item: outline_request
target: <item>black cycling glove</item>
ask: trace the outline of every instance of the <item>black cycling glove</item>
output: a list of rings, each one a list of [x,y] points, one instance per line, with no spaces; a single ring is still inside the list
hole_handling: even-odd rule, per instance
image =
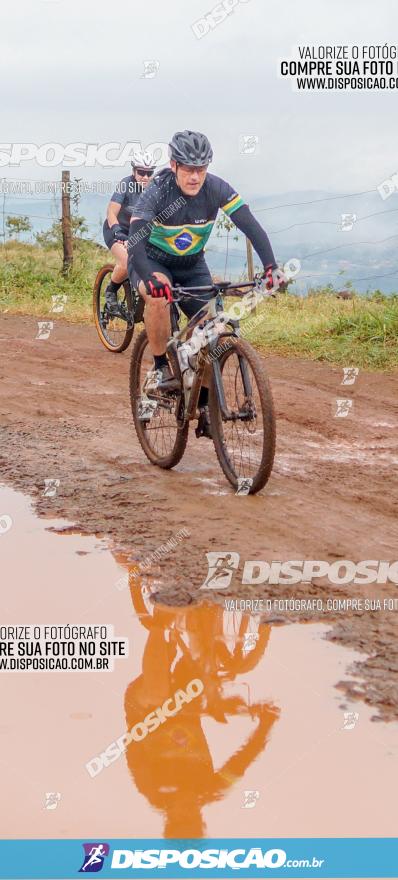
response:
[[[116,241],[121,241],[119,242],[127,241],[129,235],[125,233],[122,228],[119,224],[114,224],[111,226],[111,230],[113,233],[115,242]]]

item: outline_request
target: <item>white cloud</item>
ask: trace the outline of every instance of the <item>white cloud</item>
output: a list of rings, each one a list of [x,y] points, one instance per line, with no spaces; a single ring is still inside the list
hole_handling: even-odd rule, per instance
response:
[[[350,191],[371,188],[397,169],[394,123],[395,93],[293,93],[290,84],[277,76],[278,58],[289,57],[296,44],[382,44],[395,41],[398,13],[391,0],[364,0],[359,7],[341,0],[283,0],[239,2],[230,16],[199,41],[195,38],[190,25],[213,7],[210,0],[176,0],[166,5],[160,0],[147,4],[127,3],[117,7],[104,0],[22,0],[5,5],[0,42],[2,137],[3,141],[52,142],[132,140],[167,140],[176,128],[193,127],[206,131],[213,142],[216,158],[214,170],[250,195],[298,189],[336,189]],[[260,153],[252,158],[239,154],[239,136],[252,133],[260,138]],[[142,78],[144,59],[158,59],[160,72],[152,79]],[[99,177],[98,171],[81,170],[88,177]],[[31,167],[28,172],[39,177],[43,172]]]

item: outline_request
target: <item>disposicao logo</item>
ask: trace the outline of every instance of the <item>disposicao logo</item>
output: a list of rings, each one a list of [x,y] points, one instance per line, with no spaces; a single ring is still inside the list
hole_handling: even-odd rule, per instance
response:
[[[324,861],[315,857],[303,859],[288,859],[286,851],[278,848],[263,851],[259,846],[248,849],[238,848],[229,849],[225,848],[216,848],[201,850],[194,848],[184,850],[170,849],[139,849],[135,850],[117,849],[113,851],[111,870],[134,869],[132,870],[148,869],[159,870],[170,869],[172,865],[184,870],[200,869],[206,872],[210,869],[217,870],[232,869],[236,871],[247,871],[251,869],[262,869],[266,868],[277,869],[283,867],[320,867]]]
[[[356,562],[350,560],[340,559],[330,563],[323,560],[273,560],[269,562],[262,560],[245,560],[240,583],[249,585],[269,584],[294,585],[300,583],[310,583],[313,578],[327,577],[332,585],[342,585],[350,583],[364,585],[375,584],[384,584],[388,581],[398,585],[398,560],[391,562],[383,560],[364,560]],[[240,558],[238,553],[230,551],[212,551],[207,553],[208,570],[205,580],[199,589],[227,589],[230,585],[234,574],[238,569]]]
[[[277,848],[263,849],[259,846],[240,848],[231,848],[220,845],[210,849],[200,849],[195,847],[196,840],[190,841],[193,846],[187,849],[155,848],[146,849],[143,845],[147,841],[134,841],[140,847],[136,849],[113,849],[109,870],[121,876],[125,870],[135,870],[150,869],[160,873],[166,869],[170,870],[171,866],[187,871],[198,869],[207,873],[208,869],[218,870],[233,869],[239,873],[268,868],[275,869],[284,867],[319,868],[324,864],[324,859],[313,857],[290,859],[284,849]],[[83,843],[85,858],[79,872],[97,872],[102,869],[105,857],[109,855],[110,845],[105,843]],[[219,844],[229,843],[220,840]],[[148,873],[148,878],[155,875]]]
[[[79,872],[97,872],[101,871],[103,866],[105,857],[109,854],[109,844],[105,843],[83,843],[84,855],[84,860]]]

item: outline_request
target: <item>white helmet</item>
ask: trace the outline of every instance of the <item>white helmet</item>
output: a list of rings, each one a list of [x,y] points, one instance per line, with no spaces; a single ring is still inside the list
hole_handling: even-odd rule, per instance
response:
[[[150,151],[145,151],[141,149],[136,149],[133,154],[131,162],[132,167],[143,168],[156,168],[156,163],[152,154]]]

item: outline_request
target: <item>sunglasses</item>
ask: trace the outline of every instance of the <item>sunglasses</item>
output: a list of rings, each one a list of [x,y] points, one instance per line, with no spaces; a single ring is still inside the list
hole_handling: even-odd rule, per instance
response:
[[[142,176],[151,177],[152,175],[153,177],[154,169],[145,169],[135,168],[135,172]]]

